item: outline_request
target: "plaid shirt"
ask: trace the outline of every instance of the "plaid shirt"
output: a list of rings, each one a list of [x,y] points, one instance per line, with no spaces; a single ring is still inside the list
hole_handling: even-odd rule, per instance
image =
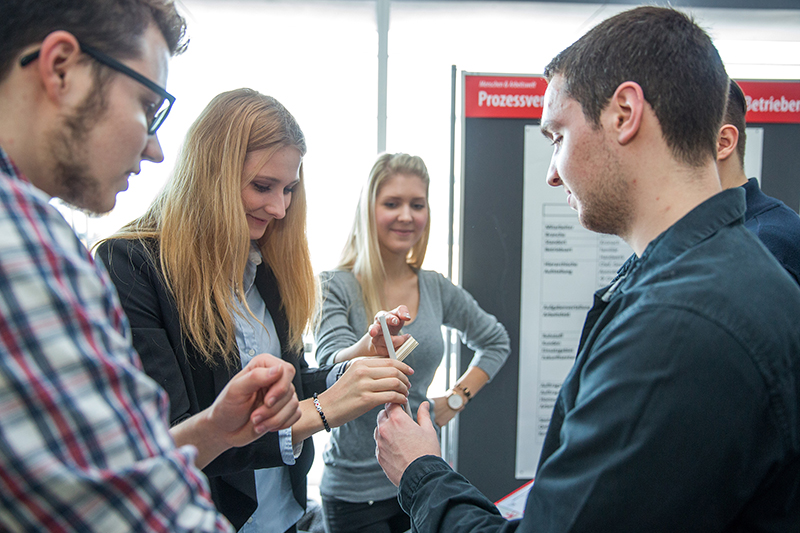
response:
[[[91,256],[46,195],[27,182],[0,147],[0,405],[0,530],[40,532],[85,531],[112,532],[135,531],[232,531],[229,523],[213,508],[206,479],[194,465],[195,447],[176,448],[168,430],[168,401],[165,392],[142,372],[139,357],[132,348],[128,323],[105,271]]]

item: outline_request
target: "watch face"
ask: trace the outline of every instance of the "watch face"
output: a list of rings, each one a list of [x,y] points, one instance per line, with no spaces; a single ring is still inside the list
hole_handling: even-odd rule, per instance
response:
[[[463,400],[461,396],[456,393],[452,393],[447,399],[448,406],[453,410],[457,410],[461,408],[463,404]]]

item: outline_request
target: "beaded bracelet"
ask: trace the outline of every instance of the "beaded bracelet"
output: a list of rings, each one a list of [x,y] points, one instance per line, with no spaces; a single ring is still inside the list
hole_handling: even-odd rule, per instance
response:
[[[314,405],[321,418],[326,432],[331,432],[331,429],[327,421],[320,404],[317,393],[313,393],[313,399]]]

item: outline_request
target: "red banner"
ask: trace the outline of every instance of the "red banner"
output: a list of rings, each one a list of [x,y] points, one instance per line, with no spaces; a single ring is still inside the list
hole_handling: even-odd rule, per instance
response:
[[[531,76],[477,75],[466,73],[464,87],[464,110],[466,118],[541,118],[545,92],[547,83],[544,78]]]
[[[543,78],[535,76],[465,74],[464,91],[464,110],[466,118],[541,118],[547,81]],[[787,123],[800,124],[800,82],[790,81],[738,81],[745,94],[748,108],[746,119],[747,123]]]
[[[800,82],[754,81],[737,81],[745,94],[748,109],[746,116],[747,123],[800,123]]]

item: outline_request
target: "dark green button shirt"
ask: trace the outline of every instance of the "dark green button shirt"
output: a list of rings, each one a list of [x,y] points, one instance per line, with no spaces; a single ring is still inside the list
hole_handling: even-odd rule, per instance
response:
[[[561,388],[543,450],[540,466],[521,521],[505,522],[486,498],[437,458],[424,457],[411,464],[401,482],[400,503],[411,516],[415,532],[451,531],[600,532],[677,532],[800,531],[800,288],[743,225],[744,193],[741,189],[725,191],[701,204],[648,245],[641,258],[631,258],[612,285],[598,292],[586,322],[576,363]]]

